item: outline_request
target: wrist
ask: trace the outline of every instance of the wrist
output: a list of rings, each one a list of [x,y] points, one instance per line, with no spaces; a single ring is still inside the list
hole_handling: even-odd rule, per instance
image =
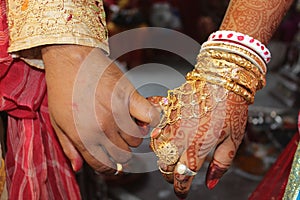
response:
[[[220,86],[241,96],[250,104],[254,103],[254,98],[256,91],[264,87],[266,83],[265,78],[267,70],[266,63],[271,60],[271,55],[268,49],[260,42],[251,37],[244,34],[231,31],[219,31],[215,33],[212,33],[207,42],[203,43],[199,53],[197,63],[194,70],[186,76],[187,80],[199,80]]]

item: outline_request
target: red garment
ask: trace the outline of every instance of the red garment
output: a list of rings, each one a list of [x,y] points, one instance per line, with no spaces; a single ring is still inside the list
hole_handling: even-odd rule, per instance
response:
[[[248,200],[281,200],[284,194],[285,190],[288,180],[292,165],[294,156],[298,145],[299,139],[299,133],[296,133],[291,140],[284,150],[279,156],[276,161],[271,168],[270,168],[265,176],[253,193],[251,195]],[[299,126],[300,128],[300,123]]]
[[[65,156],[61,147],[51,126],[48,112],[46,87],[44,71],[30,67],[20,60],[15,60],[7,53],[8,41],[8,31],[6,17],[6,10],[5,0],[1,0],[0,11],[0,106],[0,110],[8,112],[7,150],[6,159],[7,184],[9,195],[9,199],[53,199],[57,200],[62,199],[70,199],[75,200],[81,198],[75,175],[68,160]]]

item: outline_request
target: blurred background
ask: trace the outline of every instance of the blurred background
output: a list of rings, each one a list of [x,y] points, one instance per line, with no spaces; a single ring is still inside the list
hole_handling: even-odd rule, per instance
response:
[[[254,104],[249,107],[249,117],[245,137],[231,168],[224,176],[214,190],[208,190],[205,185],[205,175],[208,161],[196,176],[189,195],[187,199],[196,200],[200,199],[213,200],[243,200],[248,198],[297,131],[297,117],[300,105],[299,87],[300,65],[299,55],[300,45],[300,34],[299,30],[300,14],[300,1],[295,1],[268,46],[272,54],[272,60],[268,66],[267,86],[257,93]],[[197,41],[199,45],[206,40],[210,33],[217,30],[225,13],[229,0],[118,0],[104,0],[110,37],[134,28],[149,27],[160,27],[178,31]],[[143,173],[130,173],[119,176],[109,177],[97,175],[86,165],[77,175],[84,200],[164,200],[177,199],[173,192],[172,185],[165,182],[158,171]],[[124,72],[130,72],[142,65],[149,63],[157,63],[168,66],[180,73],[183,77],[189,71],[193,69],[193,64],[185,59],[168,51],[148,48],[135,50],[118,57],[116,61]],[[162,77],[174,85],[180,85],[183,80],[174,78],[168,73],[163,74],[154,69],[142,70],[135,70],[134,76],[142,80],[154,77]],[[168,88],[155,84],[148,84],[137,87],[139,91],[143,96],[165,95]],[[1,137],[5,137],[6,114],[1,112]],[[149,138],[146,138],[137,151],[149,151]],[[191,51],[188,56],[196,62],[197,51]],[[142,32],[134,42],[142,42],[146,36]],[[110,51],[113,56],[116,49],[115,45]]]

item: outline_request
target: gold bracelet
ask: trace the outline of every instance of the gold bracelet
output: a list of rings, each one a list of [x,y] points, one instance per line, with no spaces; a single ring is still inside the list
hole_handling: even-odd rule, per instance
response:
[[[204,57],[210,57],[216,59],[220,59],[225,60],[229,62],[234,63],[244,68],[249,71],[253,72],[256,76],[258,78],[262,77],[261,76],[261,74],[259,70],[249,61],[235,54],[221,51],[213,50],[203,50],[198,54],[197,61],[199,61]]]
[[[257,90],[258,90],[264,87],[266,83],[266,81],[265,76],[260,73],[259,71],[252,63],[245,59],[235,54],[232,54],[224,52],[213,50],[205,50],[207,51],[202,51],[198,56],[198,62],[195,67],[197,69],[199,68],[198,63],[203,59],[208,57],[211,58],[223,60],[233,63],[243,68],[248,71],[252,72],[258,80]]]
[[[211,74],[203,73],[193,70],[193,71],[188,73],[186,77],[187,80],[197,80],[206,81],[206,82],[220,86],[241,96],[249,103],[247,104],[252,104],[254,101],[254,95],[246,89],[243,87],[233,82],[228,81],[221,77],[216,76]]]
[[[260,71],[263,75],[265,75],[267,70],[266,64],[265,63],[260,56],[259,56],[253,51],[240,45],[223,41],[208,41],[210,42],[205,42],[202,46],[200,51],[201,53],[201,50],[209,49],[220,50],[226,52],[233,53],[239,55],[252,62]]]
[[[197,71],[200,71],[204,73],[211,74],[222,77],[223,78],[230,82],[234,82],[244,87],[249,90],[253,94],[255,94],[258,88],[258,81],[256,77],[252,72],[248,71],[241,67],[233,63],[223,60],[218,60],[210,58],[203,58],[202,60],[197,63]]]

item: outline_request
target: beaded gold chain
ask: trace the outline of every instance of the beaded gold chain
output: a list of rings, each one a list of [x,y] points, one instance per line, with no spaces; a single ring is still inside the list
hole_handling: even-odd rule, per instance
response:
[[[167,124],[171,125],[181,119],[187,119],[196,118],[200,119],[208,113],[215,109],[219,102],[225,100],[228,94],[227,90],[223,90],[223,88],[219,88],[217,91],[218,86],[212,85],[205,81],[195,80],[187,80],[187,82],[178,88],[168,91],[168,96],[162,99],[161,104],[164,114],[161,121],[160,125],[157,127],[161,128],[165,127]],[[209,88],[214,87],[214,90]],[[224,92],[220,92],[221,89]]]

